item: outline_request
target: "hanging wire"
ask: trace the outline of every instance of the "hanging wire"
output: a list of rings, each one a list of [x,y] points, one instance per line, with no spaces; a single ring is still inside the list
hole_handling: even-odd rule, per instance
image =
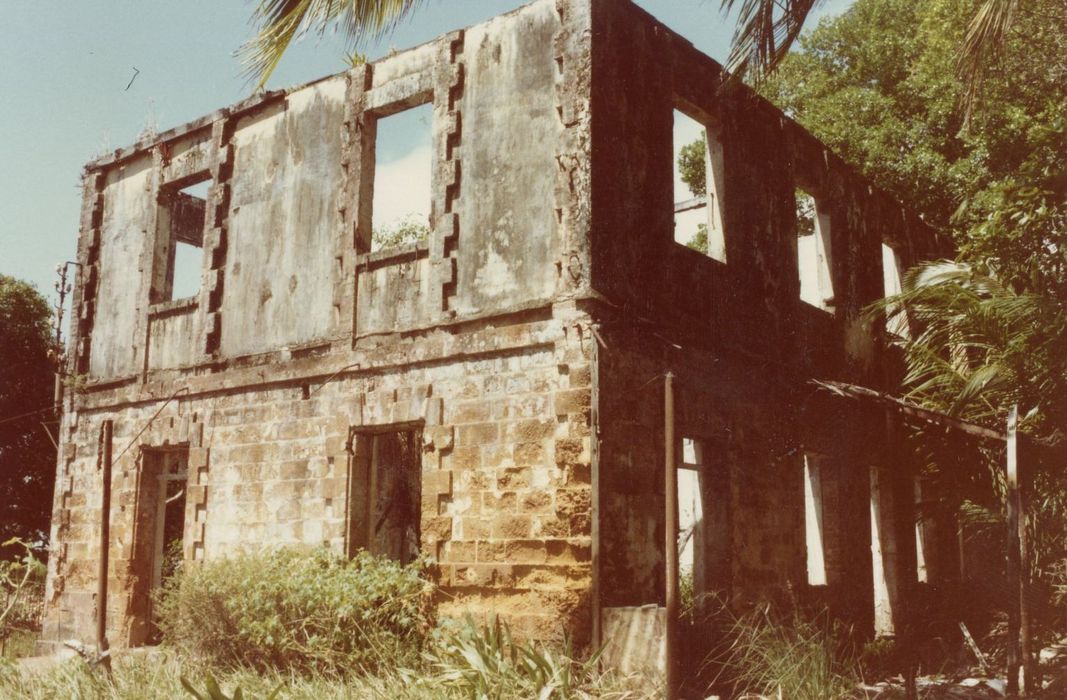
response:
[[[53,406],[49,405],[49,406],[24,413],[0,419],[0,424],[3,424],[48,411],[54,410]]]
[[[156,412],[144,425],[141,429],[131,440],[121,452],[117,456],[113,458],[113,462],[117,462],[136,442],[140,437],[160,415],[164,408],[180,394],[184,392],[190,392],[187,386],[178,389],[162,404]]]

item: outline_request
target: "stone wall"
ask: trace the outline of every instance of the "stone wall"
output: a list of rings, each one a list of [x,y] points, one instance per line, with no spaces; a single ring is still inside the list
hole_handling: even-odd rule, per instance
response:
[[[97,443],[101,421],[114,420],[109,628],[113,643],[138,642],[136,630],[143,625],[146,561],[135,554],[139,545],[137,497],[145,451],[187,445],[189,484],[185,530],[186,558],[196,560],[215,558],[249,547],[325,543],[339,552],[345,549],[353,435],[366,428],[417,423],[422,435],[421,551],[438,561],[444,613],[504,613],[520,635],[559,639],[567,631],[587,629],[590,568],[590,371],[588,348],[575,340],[574,326],[583,318],[562,307],[542,318],[511,324],[505,333],[477,332],[433,361],[388,363],[335,376],[303,372],[296,365],[276,367],[270,385],[209,390],[196,386],[172,400],[128,401],[117,394],[97,395],[66,418],[53,536],[59,547],[51,563],[46,639],[91,638],[100,497]],[[413,353],[443,339],[425,337],[408,349]],[[457,352],[482,341],[484,352]]]
[[[896,386],[900,368],[880,321],[865,316],[865,307],[883,296],[883,245],[891,247],[903,268],[952,250],[916,216],[870,184],[794,122],[741,83],[728,83],[721,67],[632,3],[593,3],[591,286],[607,302],[597,318],[606,347],[600,364],[599,415],[602,441],[598,467],[602,603],[606,607],[663,603],[663,384],[668,370],[676,376],[676,435],[704,443],[704,514],[714,531],[707,543],[707,589],[740,603],[763,595],[820,598],[861,628],[872,624],[870,469],[880,464],[888,489],[899,495],[885,525],[896,533],[893,567],[903,582],[914,576],[911,499],[904,494],[916,465],[900,452],[883,412],[862,410],[822,395],[811,380],[839,380],[876,388]],[[722,146],[719,197],[725,251],[717,260],[674,241],[673,114],[676,109],[700,123]],[[827,456],[837,467],[836,495],[825,514],[837,537],[833,561],[839,572],[831,586],[809,589],[805,568],[803,456],[806,451]],[[834,298],[825,309],[802,300],[796,189],[813,193],[830,250],[827,272]]]

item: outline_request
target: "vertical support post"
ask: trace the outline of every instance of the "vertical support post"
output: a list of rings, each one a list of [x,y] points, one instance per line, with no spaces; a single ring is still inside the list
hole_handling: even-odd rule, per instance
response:
[[[665,700],[674,700],[677,696],[677,632],[679,608],[678,527],[677,463],[676,456],[674,391],[673,386],[674,376],[669,371],[665,377],[665,434],[665,528],[665,607],[666,619],[665,642]]]
[[[1010,697],[1020,692],[1019,673],[1021,664],[1020,653],[1020,592],[1022,588],[1022,575],[1020,557],[1020,541],[1019,536],[1022,525],[1020,514],[1020,503],[1018,483],[1017,444],[1016,428],[1017,424],[1017,407],[1013,406],[1009,412],[1007,420],[1006,455],[1007,521],[1007,555],[1006,570],[1010,594],[1008,602],[1007,692]]]
[[[65,353],[63,345],[62,330],[66,295],[70,292],[71,288],[67,280],[67,269],[70,264],[79,265],[68,261],[57,266],[57,272],[60,278],[55,285],[57,293],[57,304],[55,308],[55,321],[54,325],[55,337],[55,356],[56,370],[54,374],[54,389],[53,404],[57,415],[61,410],[63,399],[63,368],[65,364]]]
[[[602,608],[600,582],[600,476],[599,471],[601,448],[601,433],[599,412],[600,400],[600,348],[601,338],[593,326],[594,340],[591,351],[591,403],[590,418],[592,434],[591,475],[591,605],[593,616],[591,633],[593,649],[601,649],[603,644],[602,635]]]
[[[1041,689],[1040,668],[1032,648],[1031,619],[1029,599],[1029,588],[1030,562],[1026,529],[1028,513],[1026,487],[1021,476],[1018,487],[1019,511],[1019,527],[1018,531],[1020,550],[1020,589],[1019,594],[1022,677],[1020,692],[1025,694]]]
[[[98,569],[96,637],[98,654],[108,670],[110,671],[110,663],[108,659],[108,643],[106,633],[109,556],[111,486],[112,476],[112,455],[113,421],[109,419],[103,422],[101,443],[102,497],[100,520],[100,549]]]

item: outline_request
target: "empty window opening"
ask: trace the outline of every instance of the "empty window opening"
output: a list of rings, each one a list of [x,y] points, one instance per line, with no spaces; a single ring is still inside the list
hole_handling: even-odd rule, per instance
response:
[[[350,481],[347,548],[350,556],[362,549],[406,563],[415,559],[420,553],[421,501],[421,429],[407,429],[356,433],[353,438],[352,468]]]
[[[373,183],[371,251],[375,251],[407,245],[428,239],[430,229],[432,193],[431,186],[432,123],[433,113],[431,104],[425,104],[376,119],[375,164]]]
[[[675,208],[674,221],[674,241],[722,262],[726,261],[721,195],[724,189],[723,158],[722,144],[717,131],[679,110],[675,110],[673,131],[674,193]]]
[[[835,303],[832,276],[831,224],[828,210],[819,199],[801,188],[796,188],[795,193],[796,208],[797,254],[801,300],[824,311],[833,312]]]
[[[174,259],[172,271],[172,288],[171,299],[178,299],[194,297],[199,294],[201,284],[202,248],[181,241],[177,241],[174,248]]]
[[[698,556],[697,551],[702,543],[697,541],[703,539],[704,512],[700,473],[703,462],[703,448],[699,441],[685,437],[682,441],[682,461],[677,477],[679,528],[679,566],[682,577],[695,577],[695,567],[702,556]]]
[[[188,450],[184,446],[145,450],[138,489],[134,552],[137,570],[143,573],[135,586],[136,591],[131,601],[131,644],[157,644],[160,640],[160,631],[157,625],[157,614],[154,607],[157,593],[168,579],[178,573],[185,557],[186,497]]]
[[[838,520],[836,516],[838,504],[837,491],[838,487],[837,474],[832,461],[823,455],[804,453],[804,508],[807,575],[809,586],[823,586],[835,583],[840,566],[839,557],[839,533],[836,526]]]
[[[679,441],[678,452],[677,492],[679,505],[678,554],[680,573],[691,585],[694,607],[699,611],[705,611],[716,596],[728,596],[732,576],[730,559],[732,536],[730,513],[731,491],[725,450],[720,444],[713,450],[702,440],[685,437]]]
[[[889,297],[902,293],[902,275],[899,257],[895,249],[886,243],[881,244],[884,287],[884,296]],[[907,317],[899,304],[890,304],[887,308],[886,331],[892,335],[905,339],[910,337],[910,331]]]
[[[930,551],[930,524],[928,520],[928,506],[925,500],[924,485],[920,478],[915,478],[914,483],[914,499],[916,515],[915,520],[916,568],[917,582],[924,583],[929,581],[928,566],[928,555]]]
[[[158,302],[195,297],[200,293],[203,262],[203,246],[208,194],[211,184],[210,176],[207,172],[194,176],[194,180],[162,187],[159,198],[159,239],[157,243],[157,254],[163,258],[156,268],[159,274],[153,286],[153,301]]]
[[[893,492],[889,471],[872,465],[869,470],[870,492],[870,516],[874,617],[874,629],[877,636],[894,635],[896,611],[900,597],[899,565]]]

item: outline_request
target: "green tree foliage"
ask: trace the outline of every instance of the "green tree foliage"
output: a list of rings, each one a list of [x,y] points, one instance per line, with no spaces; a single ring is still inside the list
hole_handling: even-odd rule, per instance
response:
[[[1028,526],[1034,576],[1046,580],[1067,558],[1067,476],[1062,467],[1064,449],[1052,450],[1035,444],[1064,444],[1067,409],[1067,302],[1056,295],[1017,291],[993,277],[979,264],[939,261],[918,265],[904,276],[904,293],[888,298],[871,310],[875,313],[907,314],[910,327],[918,331],[914,338],[897,340],[904,353],[907,372],[904,382],[909,400],[1002,431],[1011,406],[1019,407],[1019,431],[1036,440],[1024,443],[1023,458],[1031,501],[1038,506],[1030,509]],[[959,442],[946,437],[942,430],[918,427],[913,444],[928,465],[928,477],[943,484],[941,491],[950,495],[944,506],[957,511],[963,520],[1001,530],[1003,518],[997,497],[1004,497],[1003,444],[976,444],[977,450],[961,450]],[[984,460],[988,470],[974,468]]]
[[[707,190],[706,167],[706,134],[702,134],[700,138],[682,147],[679,152],[678,163],[679,172],[682,180],[686,185],[694,197],[704,196]]]
[[[1060,0],[1031,0],[1019,4],[996,66],[981,85],[984,93],[965,128],[962,106],[967,89],[954,72],[970,18],[987,3],[971,0],[858,0],[847,13],[826,21],[800,40],[801,50],[782,62],[779,74],[764,87],[768,96],[875,182],[915,208],[933,225],[953,230],[960,249],[960,264],[944,263],[922,267],[908,275],[906,293],[888,308],[903,308],[921,331],[904,346],[909,368],[907,385],[913,397],[932,407],[998,426],[1011,403],[1037,412],[1028,425],[1062,425],[1067,413],[1051,404],[1064,394],[1066,365],[1052,348],[1067,328],[1061,317],[1067,292],[1067,79],[1067,5]]]
[[[1067,308],[1062,301],[1047,295],[1017,292],[975,265],[950,261],[926,262],[906,273],[903,292],[878,305],[890,315],[907,315],[909,326],[919,331],[911,341],[900,339],[908,370],[905,382],[912,400],[980,424],[1001,427],[1009,406],[1019,405],[1022,431],[1046,440],[1054,440],[1067,424],[1067,344],[1058,341],[1067,336]]]
[[[701,138],[682,147],[679,152],[678,161],[679,173],[682,180],[694,197],[702,197],[707,194],[705,157],[706,151],[706,135],[702,134]],[[707,223],[701,223],[693,237],[684,245],[705,255],[709,251],[708,228]]]
[[[799,41],[801,50],[782,61],[777,75],[763,87],[768,97],[869,178],[921,212],[932,225],[952,228],[965,250],[971,251],[969,235],[1003,206],[1004,188],[1018,185],[1022,174],[1057,170],[1067,99],[1067,6],[1060,0],[1030,0],[1019,5],[997,62],[981,84],[981,98],[966,129],[962,107],[968,89],[955,74],[967,28],[980,3],[973,0],[859,0],[845,14],[825,21]]]
[[[261,27],[256,37],[245,45],[241,51],[249,76],[257,80],[257,90],[261,89],[280,61],[291,42],[310,26],[322,30],[332,26],[341,26],[348,35],[363,39],[382,36],[390,31],[413,11],[423,4],[424,0],[259,0],[251,21]]]
[[[381,250],[409,245],[425,241],[429,238],[430,230],[424,219],[413,215],[394,224],[375,229],[372,234],[372,245],[374,250]]]
[[[54,419],[46,409],[52,404],[54,372],[49,354],[53,347],[50,330],[51,311],[45,298],[30,284],[0,274],[0,542],[15,537],[38,543],[45,535],[50,523],[56,452],[41,422]]]

